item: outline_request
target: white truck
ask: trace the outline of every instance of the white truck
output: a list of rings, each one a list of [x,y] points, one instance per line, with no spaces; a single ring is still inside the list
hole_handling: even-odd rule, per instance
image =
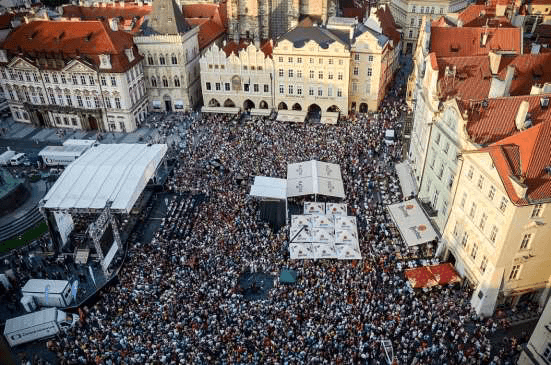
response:
[[[65,141],[62,146],[47,146],[39,152],[39,154],[46,166],[67,166],[87,151],[96,141],[94,140],[84,140],[70,139]]]
[[[19,153],[15,155],[10,159],[10,164],[13,166],[19,166],[23,164],[23,163],[26,159],[26,154],[24,153]]]
[[[395,142],[396,138],[396,134],[394,129],[386,129],[385,132],[384,140],[385,144],[389,145],[393,145]]]
[[[55,308],[49,308],[40,311],[9,319],[5,322],[4,335],[6,339],[11,347],[36,340],[39,340],[55,336],[62,331],[74,326],[79,319],[78,314],[69,314]]]
[[[10,162],[11,158],[15,156],[17,154],[15,151],[11,150],[8,150],[6,151],[0,155],[0,165],[1,165],[5,166],[10,164]]]
[[[21,290],[23,297],[32,297],[36,305],[47,307],[66,307],[70,305],[73,299],[72,292],[72,287],[69,281],[65,280],[29,279]]]

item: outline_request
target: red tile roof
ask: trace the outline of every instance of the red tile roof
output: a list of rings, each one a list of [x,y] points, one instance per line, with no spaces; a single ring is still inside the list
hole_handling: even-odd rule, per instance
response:
[[[228,56],[232,53],[238,56],[238,52],[242,50],[247,48],[252,42],[245,40],[241,40],[238,44],[234,41],[229,41],[223,48],[223,50],[226,54]],[[264,41],[261,45],[260,50],[264,53],[266,57],[271,57],[273,49],[272,48],[272,43],[269,41]]]
[[[11,13],[6,13],[2,15],[0,15],[0,29],[9,29],[11,26],[11,22],[14,17],[15,17],[15,14]]]
[[[521,49],[521,28],[495,28],[473,27],[461,27],[457,28],[449,27],[434,27],[431,32],[431,51],[436,53],[438,57],[487,55],[491,50],[512,51],[520,53]],[[485,46],[481,46],[481,41],[483,34],[488,31],[488,38]]]
[[[529,102],[529,111],[532,122],[532,125],[536,126],[547,121],[551,120],[551,108],[543,109],[540,104],[541,95],[530,95],[526,96],[518,96],[499,98],[486,99],[487,107],[482,106],[482,100],[472,101],[462,101],[462,109],[468,111],[468,121],[466,126],[467,132],[471,140],[477,144],[486,145],[498,142],[519,132],[515,124],[515,120],[519,107],[524,100]]]
[[[62,7],[63,11],[62,17],[67,18],[79,18],[82,20],[101,20],[102,18],[105,20],[119,17],[123,19],[124,29],[120,30],[127,30],[133,33],[138,32],[144,20],[145,16],[151,13],[152,7],[148,5],[139,6],[131,3],[125,3],[124,7],[107,3],[106,6],[101,6],[95,7],[85,6],[67,5]],[[130,26],[135,17],[137,19],[132,28]]]
[[[385,5],[382,5],[375,9],[375,14],[379,20],[383,33],[383,34],[392,39],[395,47],[397,46],[401,38],[401,35],[396,24],[389,7]]]
[[[454,27],[455,25],[451,22],[444,16],[442,16],[437,19],[433,21],[432,20],[431,27]]]
[[[496,10],[495,5],[477,4],[471,4],[458,15],[458,20],[462,22],[462,27],[481,27],[485,26],[494,27],[513,27],[508,18],[503,16],[496,17]]]
[[[432,51],[429,55],[431,63],[431,66],[433,70],[438,70],[438,62],[436,56],[437,55],[433,52]]]
[[[492,78],[488,56],[476,56],[472,57],[442,57],[437,59],[439,72],[439,80],[440,98],[443,100],[457,96],[463,100],[476,100],[488,97]],[[535,55],[530,54],[514,55],[502,55],[498,75],[500,80],[505,80],[508,65],[515,66],[515,75],[509,91],[509,95],[529,95],[533,85],[551,82],[551,53],[546,53]],[[446,77],[446,66],[451,71],[455,67],[456,72],[455,77],[450,76]]]
[[[509,197],[514,204],[519,205],[534,204],[551,201],[551,174],[545,170],[551,167],[551,118],[543,122],[502,140],[478,151],[483,152],[488,152],[491,156]],[[524,184],[527,188],[525,197],[517,194],[509,177],[514,177],[518,181]]]
[[[97,68],[100,64],[99,57],[102,53],[111,55],[112,68],[105,72],[124,72],[142,59],[134,45],[132,35],[123,31],[112,31],[106,23],[99,21],[34,21],[22,25],[11,33],[3,43],[1,47],[7,50],[10,55],[22,55],[32,62],[36,62],[40,58],[54,54],[60,56],[67,62],[75,58],[85,59]],[[129,48],[133,49],[135,57],[133,61],[129,62],[124,50]]]
[[[189,5],[183,5],[182,10],[185,20],[191,25],[199,26],[198,40],[199,46],[201,50],[207,47],[215,40],[225,33],[225,26],[220,13],[220,6],[217,4],[193,4]]]

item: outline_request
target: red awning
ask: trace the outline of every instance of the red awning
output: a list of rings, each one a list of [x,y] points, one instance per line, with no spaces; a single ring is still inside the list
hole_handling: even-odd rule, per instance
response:
[[[448,263],[438,265],[421,267],[405,270],[405,275],[413,288],[418,288],[431,287],[437,285],[447,285],[445,284],[460,282],[461,280],[454,268],[452,264]]]

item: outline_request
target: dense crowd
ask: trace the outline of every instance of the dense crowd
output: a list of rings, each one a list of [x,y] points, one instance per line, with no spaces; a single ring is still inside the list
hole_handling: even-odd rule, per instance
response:
[[[95,306],[85,309],[83,324],[71,330],[67,336],[49,342],[49,348],[57,352],[60,363],[135,364],[157,363],[213,364],[247,363],[316,364],[387,364],[381,340],[391,340],[397,364],[512,364],[520,349],[517,338],[504,340],[497,349],[488,339],[497,329],[497,323],[476,318],[469,305],[470,291],[454,287],[414,291],[408,286],[403,274],[404,260],[408,255],[383,206],[402,199],[393,164],[402,158],[401,144],[387,145],[383,142],[384,129],[397,127],[407,108],[399,99],[401,90],[393,90],[376,115],[351,116],[336,126],[314,124],[294,125],[256,118],[241,124],[222,116],[202,117],[192,123],[174,175],[167,184],[167,196],[171,197],[162,226],[152,241],[132,245],[118,286],[110,287]],[[364,259],[360,261],[294,261],[289,259],[287,229],[275,231],[259,219],[257,201],[247,196],[253,176],[286,177],[287,164],[311,159],[340,164],[349,208],[358,218],[360,246]],[[244,296],[239,286],[239,275],[249,271],[263,272],[274,278],[274,285],[264,298],[253,300]],[[281,268],[295,269],[299,274],[296,284],[284,285],[277,281]]]

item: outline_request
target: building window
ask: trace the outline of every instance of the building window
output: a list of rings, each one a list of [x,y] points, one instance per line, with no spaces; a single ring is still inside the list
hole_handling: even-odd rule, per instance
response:
[[[279,69],[278,74],[279,72],[279,77],[284,77],[284,70],[283,69]]]
[[[73,106],[72,99],[70,95],[66,94],[65,97],[66,95],[66,99],[67,105],[72,106]]]
[[[58,116],[55,117],[56,124],[61,125],[61,118]]]
[[[174,86],[176,87],[180,87],[180,81],[178,77],[176,75],[174,78]]]
[[[412,7],[412,13],[415,13],[416,11],[416,7],[414,4]]]
[[[416,19],[412,17],[410,20],[410,26],[414,26],[415,20]]]
[[[284,94],[284,85],[279,85],[279,92],[280,94]]]
[[[230,91],[230,83],[225,83],[225,91]]]
[[[527,249],[531,240],[532,236],[533,235],[529,233],[524,235],[522,240],[521,242],[520,249],[523,250]]]
[[[479,224],[479,228],[483,231],[484,231],[485,225],[486,222],[488,217],[486,213],[483,213],[480,220]]]
[[[323,96],[323,90],[320,86],[318,89],[318,96]]]
[[[90,97],[89,96],[85,96],[86,106],[88,108],[92,108],[92,102]]]
[[[244,92],[249,92],[250,90],[250,84],[247,83],[243,85],[244,87]]]
[[[309,89],[309,94],[310,96],[314,96],[314,89],[315,88],[311,87]]]
[[[110,97],[104,97],[104,99],[106,107],[107,108],[111,109],[112,107],[111,101]]]
[[[267,93],[269,92],[269,86],[268,84],[264,84],[264,92]]]
[[[83,104],[83,102],[82,97],[79,95],[76,96],[78,106],[81,107],[85,106]]]
[[[359,72],[359,68],[358,67],[354,67],[353,70],[353,75],[358,76]]]
[[[301,64],[302,62],[302,58],[300,57],[297,58],[297,63]]]
[[[288,71],[288,77],[291,78],[293,77],[293,70],[291,69],[289,70]]]
[[[475,244],[473,244],[473,246],[471,250],[471,257],[474,261],[475,260],[477,255],[478,246],[475,242]]]
[[[498,230],[497,226],[494,225],[492,228],[490,235],[490,239],[492,243],[495,243],[497,236]]]
[[[154,60],[152,56],[150,55],[148,55],[148,63],[149,65],[153,65],[154,64]]]
[[[292,57],[288,57],[288,63],[292,63],[293,62],[293,58]]]
[[[486,256],[483,256],[482,261],[481,259],[480,269],[481,273],[484,273],[487,267],[487,261],[488,261]]]
[[[100,82],[102,86],[107,86],[107,84],[105,76],[101,76],[100,78]]]
[[[257,84],[253,84],[253,90],[255,93],[259,92],[259,85]]]
[[[469,217],[472,219],[474,219],[476,212],[476,210],[477,206],[475,202],[472,202],[471,208],[469,213]]]
[[[491,200],[493,200],[495,195],[496,189],[494,186],[491,186],[489,190],[488,197]]]
[[[280,63],[284,62],[283,59],[283,57],[279,57],[279,62],[282,62]]]
[[[297,70],[297,78],[302,78],[302,70]]]
[[[547,345],[543,353],[543,357],[548,361],[551,361],[551,343],[547,343]]]
[[[454,176],[452,175],[451,174],[448,180],[448,190],[452,190],[454,180]]]
[[[75,75],[71,75],[71,77],[73,85],[78,85],[78,83],[77,76]]]
[[[77,121],[75,117],[72,117],[71,120],[71,122],[73,126],[77,126]]]
[[[161,65],[165,65],[166,61],[165,63],[165,57],[162,55],[160,55],[159,58],[159,62]]]
[[[178,63],[176,55],[172,55],[171,60],[173,65],[176,65]]]
[[[113,76],[110,77],[111,82],[111,86],[117,86],[116,78]]]
[[[413,31],[411,30],[409,30],[409,38],[413,38]]]
[[[81,84],[84,85],[86,85],[86,79],[84,75],[80,75]]]
[[[23,75],[21,71],[17,71],[17,74],[19,81],[24,81]]]
[[[309,75],[310,79],[313,79],[315,75],[314,71],[312,70],[310,70]]]
[[[440,14],[443,14],[443,10],[445,9],[441,8],[440,9]]]
[[[210,92],[211,88],[211,83],[210,82],[206,82],[206,90],[209,90]]]
[[[221,89],[221,84],[219,83],[215,83],[215,89],[216,91],[220,91]]]
[[[155,77],[153,77],[155,76],[151,77],[151,86],[153,87],[157,87],[157,82]]]
[[[453,233],[454,237],[456,237],[457,238],[459,234],[459,224],[456,220],[456,222],[454,226]]]
[[[374,58],[371,54],[369,57],[368,55],[368,60],[369,62],[373,62]]]
[[[536,204],[533,209],[531,216],[531,218],[534,218],[541,217],[542,212],[543,208],[543,204]]]
[[[372,76],[372,68],[368,68],[367,71],[367,76],[370,77]]]
[[[471,180],[472,180],[474,172],[474,169],[471,165],[468,170],[467,177]]]
[[[512,267],[509,277],[509,280],[514,280],[518,279],[520,270],[521,269],[521,265],[516,265]]]
[[[328,61],[329,66],[330,65],[333,65],[334,63],[334,61],[331,57]]]
[[[468,233],[466,232],[464,232],[463,235],[461,242],[462,247],[466,247],[466,246],[468,242]]]
[[[333,73],[331,72],[328,73],[328,78],[329,80],[333,80]]]
[[[338,74],[338,80],[343,80],[343,74],[344,73],[340,72]]]
[[[319,63],[320,65],[323,64],[323,59],[321,58],[319,58]]]
[[[337,93],[337,97],[342,97],[342,89],[340,88],[338,88]]]
[[[48,74],[44,74],[44,77],[45,83],[50,83],[49,75]]]
[[[121,109],[121,99],[119,97],[115,97],[115,105],[117,109]]]
[[[507,207],[508,202],[506,198],[504,197],[502,197],[500,205],[500,208],[498,208],[502,211],[500,212],[505,212]]]
[[[328,87],[328,91],[327,93],[328,97],[332,97],[333,95],[332,91],[332,87]]]
[[[98,96],[94,96],[94,104],[95,108],[100,108],[101,106],[101,102]]]
[[[90,85],[95,85],[95,81],[93,77],[93,76],[90,75],[89,78]]]
[[[477,186],[481,191],[483,187],[483,185],[484,177],[481,175],[478,180],[477,185]]]
[[[355,54],[354,57],[355,61],[359,61],[360,59],[360,55],[359,54]]]
[[[441,164],[440,168],[437,175],[438,179],[440,179],[441,180],[443,175],[444,169],[444,164]]]
[[[168,87],[169,85],[168,80],[167,78],[163,76],[162,81],[163,87]]]
[[[320,80],[323,79],[323,71],[319,71],[318,77]]]

